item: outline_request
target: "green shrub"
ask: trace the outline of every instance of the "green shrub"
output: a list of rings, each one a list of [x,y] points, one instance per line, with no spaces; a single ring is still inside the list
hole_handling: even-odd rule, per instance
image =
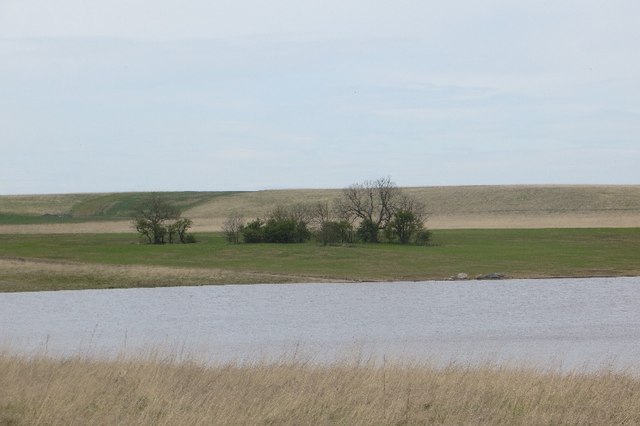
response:
[[[377,225],[372,221],[368,219],[364,219],[359,225],[356,231],[356,236],[359,241],[364,242],[368,242],[375,243],[379,242],[379,229]]]
[[[289,217],[280,216],[270,218],[266,223],[258,219],[240,228],[244,243],[259,243],[263,242],[274,243],[300,243],[309,239],[311,234],[307,227],[306,222]]]
[[[423,224],[412,211],[406,210],[399,210],[394,214],[393,218],[389,223],[385,230],[388,237],[392,241],[397,239],[402,244],[406,244],[410,242],[422,228]]]
[[[302,243],[310,238],[311,234],[307,227],[307,224],[303,221],[290,218],[276,218],[272,219],[269,219],[264,226],[264,241],[272,243]]]
[[[241,232],[244,243],[259,243],[264,241],[264,232],[263,223],[258,217],[257,219],[241,227]]]
[[[343,243],[353,243],[353,226],[347,221],[342,221],[338,222],[332,221],[325,221],[316,234],[316,240],[323,245]]]
[[[431,241],[432,233],[428,230],[424,229],[420,229],[422,230],[417,231],[415,235],[414,240],[415,244],[420,245],[429,245]]]

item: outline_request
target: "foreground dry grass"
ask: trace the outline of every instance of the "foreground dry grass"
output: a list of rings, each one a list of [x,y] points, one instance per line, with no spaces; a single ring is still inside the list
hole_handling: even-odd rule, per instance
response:
[[[0,355],[0,425],[133,424],[173,425],[180,424],[275,424],[279,425],[332,424],[355,425],[467,424],[541,425],[640,424],[640,381],[637,377],[609,372],[564,374],[495,366],[473,367],[450,366],[439,370],[426,365],[408,364],[336,363],[329,366],[319,366],[293,361],[271,364],[204,366],[193,363],[178,363],[158,357],[136,360],[97,361],[81,358],[66,360]]]

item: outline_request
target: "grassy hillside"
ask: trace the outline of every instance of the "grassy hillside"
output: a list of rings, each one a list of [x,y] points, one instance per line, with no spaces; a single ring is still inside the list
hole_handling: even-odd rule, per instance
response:
[[[140,192],[138,193],[82,194],[48,195],[11,196],[0,196],[0,224],[30,224],[86,222],[88,220],[116,220],[129,219],[151,194]],[[216,198],[233,194],[229,192],[168,192],[163,194],[168,202],[184,211],[205,203],[210,202]]]
[[[640,185],[626,186],[586,185],[578,186],[564,185],[522,186],[470,186],[405,188],[406,192],[425,203],[430,214],[430,225],[436,228],[567,227],[640,227]],[[109,194],[81,194],[26,196],[0,196],[0,225],[17,224],[50,224],[127,219],[148,193],[113,193]],[[169,202],[177,206],[203,230],[210,231],[218,230],[226,217],[233,212],[239,212],[248,218],[263,217],[276,205],[323,201],[331,202],[341,195],[341,189],[297,189],[244,192],[176,192],[164,193]],[[114,232],[123,232],[121,228],[114,228]]]
[[[640,186],[616,186],[594,185],[576,186],[567,185],[527,186],[472,186],[409,188],[407,192],[424,201],[428,206],[429,211],[435,214],[513,213],[542,213],[587,212],[631,212],[640,213]]]
[[[425,203],[430,214],[437,215],[507,214],[539,214],[576,212],[591,213],[631,212],[640,214],[640,186],[555,186],[462,186],[440,187],[413,187],[403,189],[409,194]],[[331,201],[340,196],[342,190],[336,189],[299,190],[278,190],[240,193],[218,198],[195,207],[187,212],[193,217],[214,217],[225,216],[234,211],[240,211],[249,217],[262,215],[274,205],[301,202]]]
[[[50,194],[48,195],[22,195],[0,196],[0,215],[25,216],[62,215],[69,215],[73,206],[95,196],[95,194]]]

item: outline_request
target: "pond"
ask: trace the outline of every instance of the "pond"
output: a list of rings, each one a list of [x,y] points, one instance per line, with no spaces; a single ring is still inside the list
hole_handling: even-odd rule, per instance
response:
[[[0,346],[21,353],[44,353],[58,355],[112,356],[123,352],[136,353],[150,349],[212,361],[276,359],[294,357],[323,362],[352,357],[396,358],[466,363],[488,360],[498,362],[525,362],[529,365],[570,369],[611,367],[637,369],[640,350],[640,277],[627,278],[560,279],[440,282],[391,282],[383,283],[244,285],[69,291],[0,294]]]

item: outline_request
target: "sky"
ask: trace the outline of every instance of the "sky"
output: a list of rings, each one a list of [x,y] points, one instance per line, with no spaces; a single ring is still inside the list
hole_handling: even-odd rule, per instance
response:
[[[640,184],[640,2],[633,0],[522,0],[434,1],[316,0],[0,0],[0,194],[199,190],[250,190],[288,188],[339,188],[368,179],[389,176],[400,186],[511,184]]]

